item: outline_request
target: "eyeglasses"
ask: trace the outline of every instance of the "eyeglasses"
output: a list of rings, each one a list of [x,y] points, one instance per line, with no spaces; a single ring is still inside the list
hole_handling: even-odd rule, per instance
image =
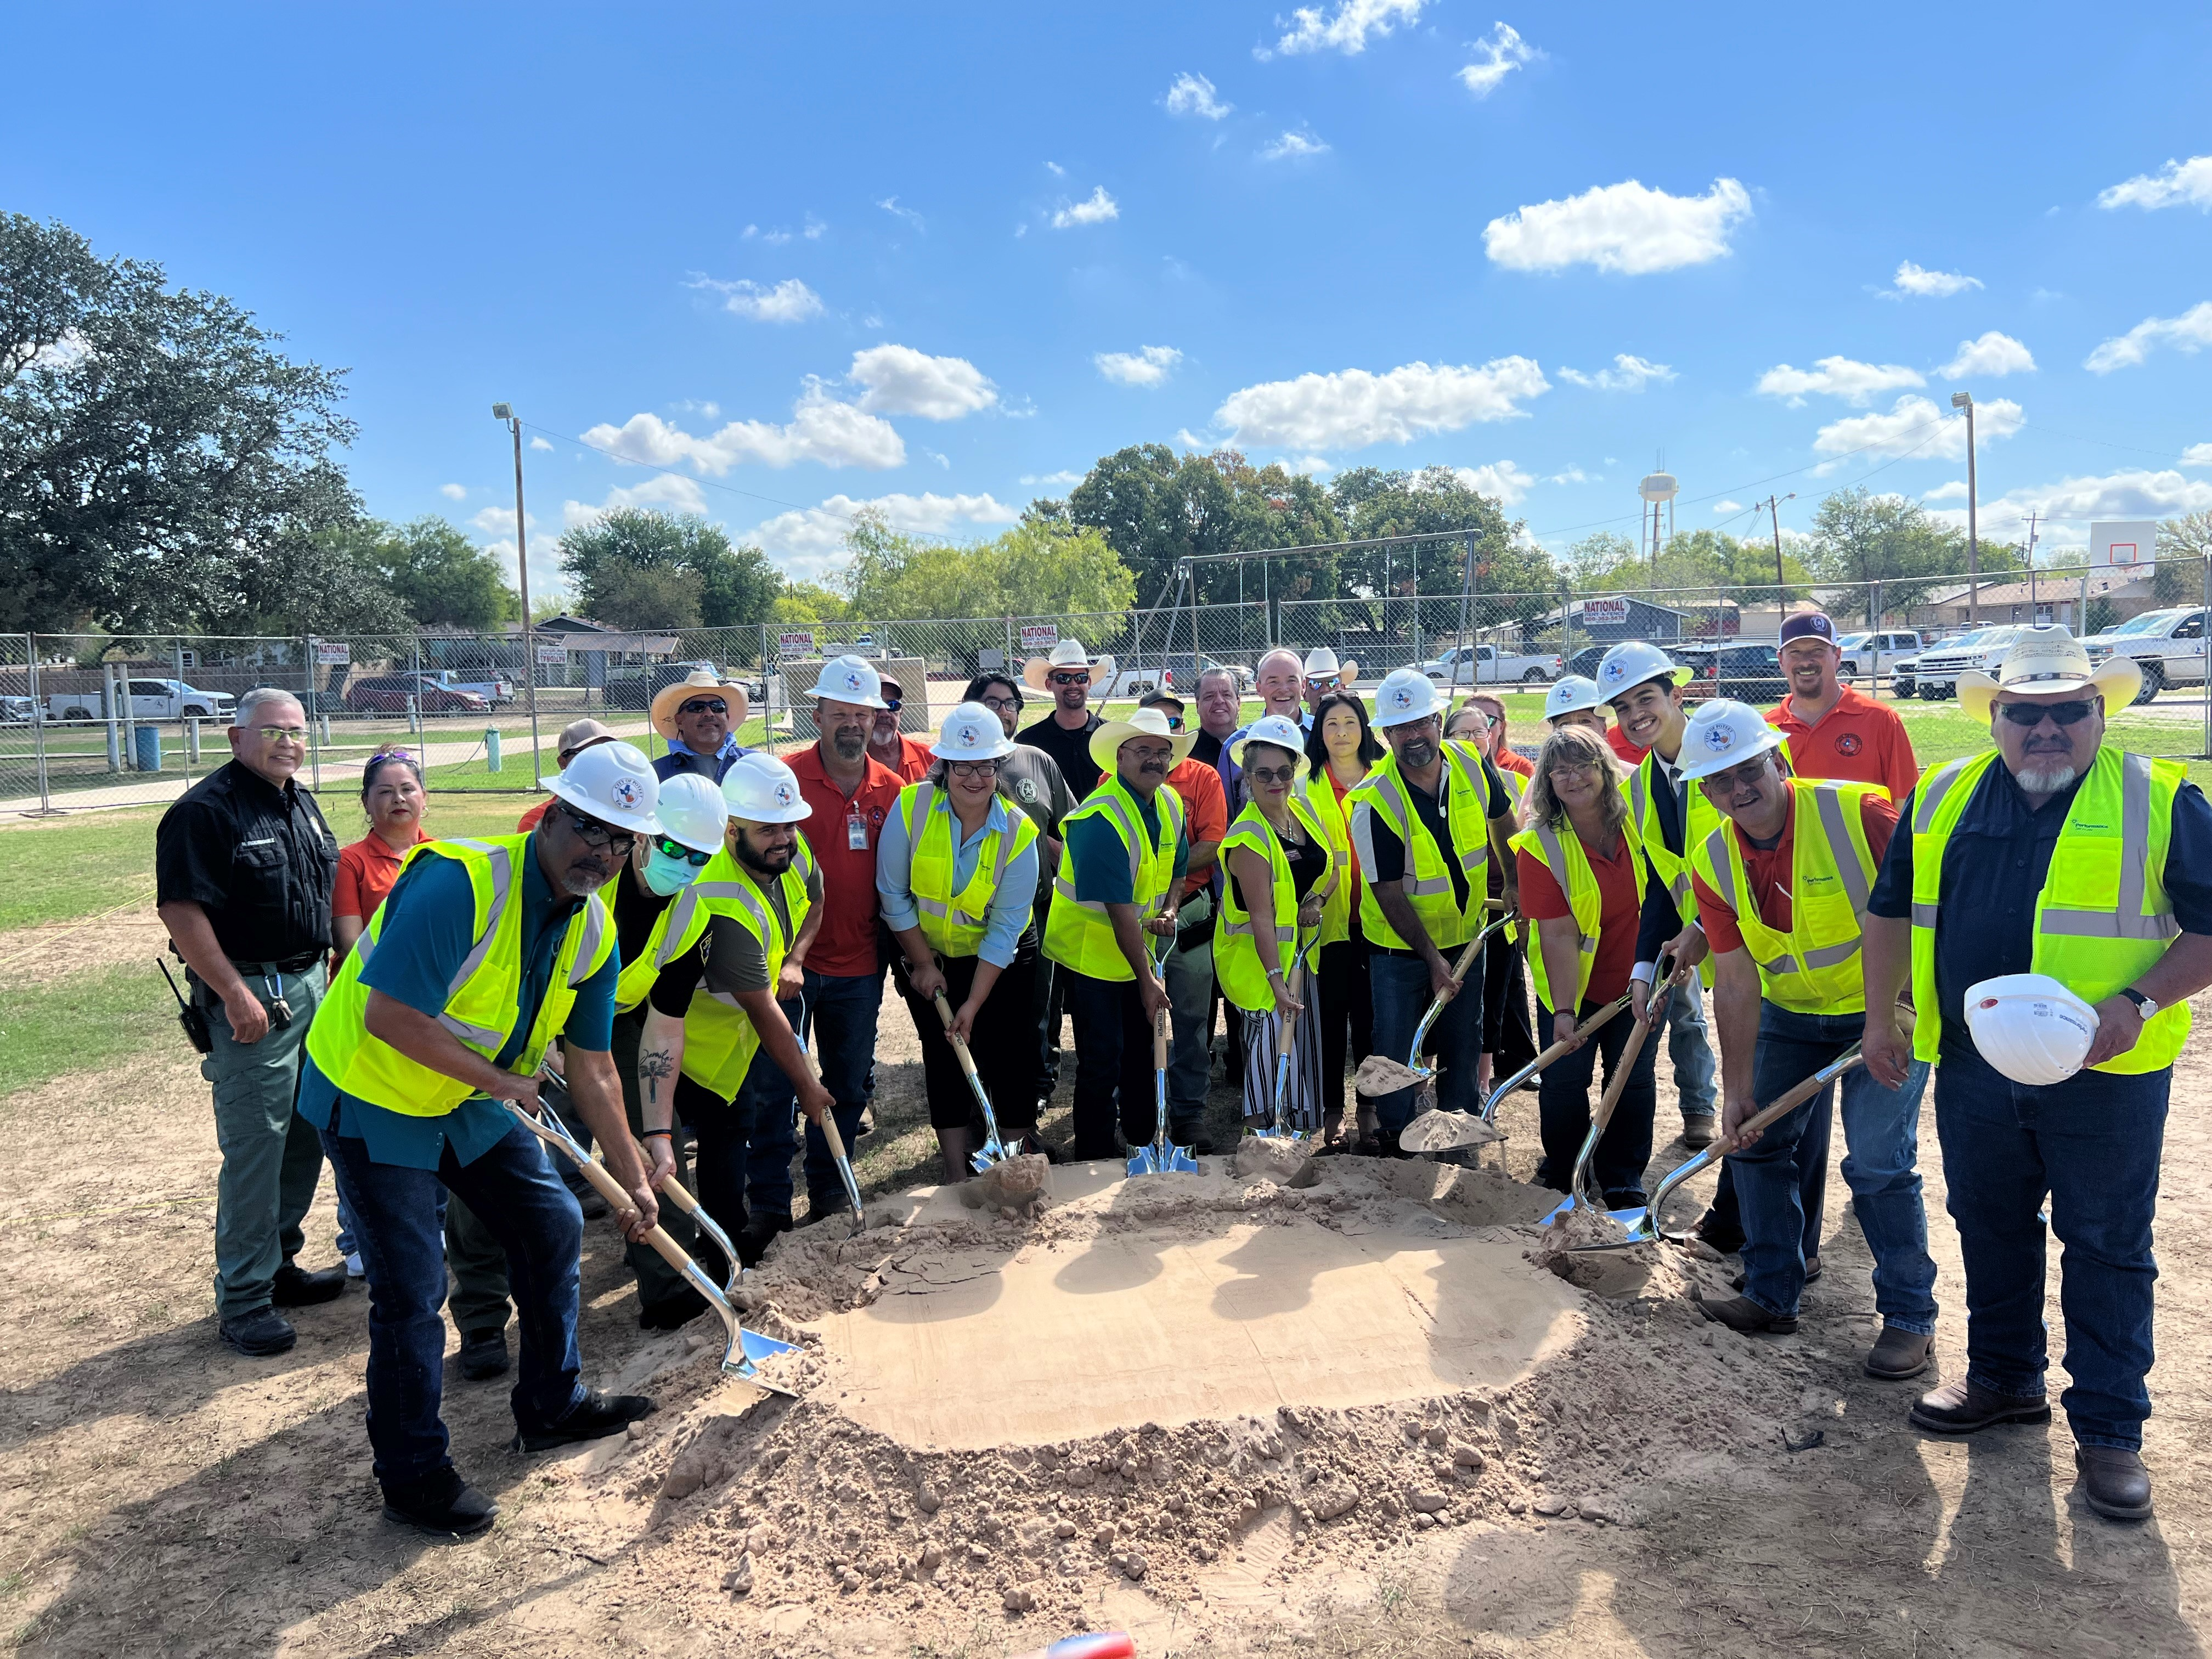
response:
[[[719,715],[727,714],[727,703],[723,698],[689,698],[679,705],[678,712],[683,714],[706,713]]]
[[[1246,769],[1248,775],[1263,784],[1280,784],[1287,787],[1297,778],[1297,769],[1294,763],[1279,768],[1257,767]]]
[[[652,844],[654,850],[672,860],[685,862],[696,868],[703,868],[714,856],[713,852],[702,852],[664,835],[655,838]]]
[[[1170,759],[1172,753],[1172,745],[1154,746],[1131,742],[1123,744],[1123,751],[1137,762],[1155,761],[1165,763]]]
[[[1553,765],[1547,769],[1549,777],[1556,781],[1571,779],[1595,773],[1601,769],[1597,762],[1565,763]]]
[[[260,726],[257,729],[258,737],[264,741],[271,744],[287,742],[295,745],[304,745],[307,739],[307,732],[304,727]]]
[[[996,760],[947,762],[948,776],[953,778],[979,779],[995,778],[999,764]]]
[[[2060,727],[2069,727],[2089,717],[2097,711],[2093,700],[2072,700],[2051,704],[2011,702],[2004,704],[1998,712],[2010,723],[2024,728],[2033,728],[2047,716]]]
[[[636,837],[632,832],[617,830],[562,804],[561,810],[576,836],[590,848],[605,848],[619,855],[628,855],[635,847]]]
[[[1018,700],[1011,696],[987,696],[977,699],[986,707],[996,712],[1018,711],[1023,705]]]
[[[1724,793],[1741,786],[1755,783],[1765,775],[1771,763],[1766,753],[1726,771],[1710,775],[1698,781],[1702,788],[1711,794]]]
[[[1054,672],[1048,677],[1053,684],[1061,686],[1088,685],[1091,680],[1088,672]]]

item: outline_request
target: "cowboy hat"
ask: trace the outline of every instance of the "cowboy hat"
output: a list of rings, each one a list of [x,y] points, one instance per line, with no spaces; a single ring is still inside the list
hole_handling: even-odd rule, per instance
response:
[[[1028,659],[1022,670],[1024,683],[1034,690],[1049,690],[1048,676],[1054,669],[1085,668],[1097,678],[1112,679],[1115,659],[1109,654],[1094,659],[1088,657],[1080,641],[1071,637],[1056,641],[1048,657]]]
[[[649,721],[665,740],[676,740],[679,735],[675,719],[678,707],[689,698],[708,692],[720,694],[730,707],[729,726],[733,732],[746,719],[750,702],[740,682],[722,678],[712,667],[696,667],[684,680],[665,686],[654,696],[650,707]]]
[[[1350,688],[1357,683],[1358,665],[1349,658],[1340,663],[1332,648],[1322,647],[1310,652],[1304,660],[1304,677],[1307,682],[1334,680],[1340,688]]]
[[[1200,734],[1195,732],[1176,732],[1170,731],[1166,715],[1156,708],[1138,708],[1128,720],[1104,722],[1091,734],[1090,757],[1106,774],[1112,775],[1118,771],[1118,750],[1124,743],[1139,737],[1166,738],[1171,745],[1170,769],[1187,759]]]
[[[1993,675],[1971,669],[1959,675],[1956,690],[1961,709],[1976,721],[1987,722],[1994,698],[2002,692],[2037,695],[2087,691],[2105,696],[2108,708],[2129,704],[2141,688],[2142,672],[2134,658],[2115,653],[2100,665],[2093,664],[2085,647],[2061,624],[2022,627]]]

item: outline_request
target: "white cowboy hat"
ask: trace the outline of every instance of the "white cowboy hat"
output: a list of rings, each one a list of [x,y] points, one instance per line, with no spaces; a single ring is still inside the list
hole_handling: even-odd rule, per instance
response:
[[[2135,659],[2115,653],[2100,665],[2093,665],[2085,647],[2063,625],[2049,624],[2022,628],[1993,676],[1975,669],[1960,673],[1955,688],[1961,709],[1978,722],[1987,722],[1994,698],[2002,691],[2036,695],[2087,691],[2105,696],[2108,709],[2130,703],[2141,688],[2142,671]]]
[[[1304,661],[1304,676],[1308,682],[1333,679],[1340,687],[1348,689],[1357,683],[1358,665],[1356,660],[1346,659],[1340,665],[1332,648],[1323,647],[1309,653]]]
[[[650,723],[665,741],[676,739],[679,735],[676,722],[677,710],[685,700],[708,692],[720,693],[729,706],[729,728],[733,732],[745,720],[750,704],[747,694],[740,683],[721,678],[713,668],[704,666],[695,669],[684,680],[665,686],[653,696],[649,711]]]
[[[1109,654],[1094,659],[1088,656],[1080,641],[1071,637],[1060,640],[1053,647],[1048,657],[1028,659],[1023,668],[1023,681],[1032,690],[1045,691],[1050,690],[1048,677],[1053,669],[1085,668],[1095,678],[1112,679],[1115,659]]]
[[[1091,734],[1090,757],[1109,776],[1118,770],[1118,750],[1123,744],[1138,736],[1167,738],[1171,744],[1170,769],[1187,759],[1200,734],[1193,730],[1177,733],[1170,730],[1166,715],[1155,707],[1138,708],[1128,720],[1104,722]]]

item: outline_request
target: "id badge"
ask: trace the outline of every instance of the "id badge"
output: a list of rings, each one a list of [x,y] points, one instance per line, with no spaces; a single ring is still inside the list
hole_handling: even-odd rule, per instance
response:
[[[848,814],[847,823],[848,849],[866,851],[869,844],[866,822],[861,815],[855,811]]]

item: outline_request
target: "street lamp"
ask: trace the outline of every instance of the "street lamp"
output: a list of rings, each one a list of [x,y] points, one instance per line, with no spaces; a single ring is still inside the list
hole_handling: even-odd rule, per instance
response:
[[[1973,403],[1969,392],[1954,392],[1950,399],[1953,409],[1963,411],[1966,419],[1967,448],[1969,537],[1968,571],[1969,578],[1969,625],[1978,625],[1978,503]]]
[[[531,727],[533,788],[540,784],[538,716],[536,697],[536,669],[533,628],[528,584],[523,477],[522,424],[508,403],[495,403],[491,410],[495,418],[508,426],[512,434],[515,483],[515,508],[519,586],[523,613],[521,632],[527,703]]]

